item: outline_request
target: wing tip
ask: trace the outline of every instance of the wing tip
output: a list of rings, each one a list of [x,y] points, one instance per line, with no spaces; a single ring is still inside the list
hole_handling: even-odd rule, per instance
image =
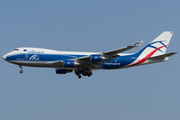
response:
[[[140,41],[136,43],[135,42],[134,46],[139,46],[145,41]]]

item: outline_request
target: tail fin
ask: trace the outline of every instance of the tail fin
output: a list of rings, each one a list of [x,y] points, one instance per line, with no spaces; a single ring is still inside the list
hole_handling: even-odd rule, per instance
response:
[[[146,57],[152,57],[161,55],[165,54],[166,51],[170,41],[173,34],[174,33],[169,31],[165,31],[161,34],[151,42],[137,54],[141,55],[139,57],[143,58]]]

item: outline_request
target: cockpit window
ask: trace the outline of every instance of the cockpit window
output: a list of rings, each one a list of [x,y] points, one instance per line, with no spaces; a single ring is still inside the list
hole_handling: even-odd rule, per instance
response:
[[[19,49],[14,49],[14,51],[19,51]]]

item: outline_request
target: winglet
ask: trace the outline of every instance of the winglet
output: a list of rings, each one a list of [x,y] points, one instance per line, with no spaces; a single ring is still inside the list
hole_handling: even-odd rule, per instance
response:
[[[139,46],[145,41],[141,41],[139,42],[134,44],[134,46]]]

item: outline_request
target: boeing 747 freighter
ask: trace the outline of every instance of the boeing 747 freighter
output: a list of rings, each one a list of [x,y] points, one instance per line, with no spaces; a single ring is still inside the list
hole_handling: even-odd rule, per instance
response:
[[[92,71],[95,70],[103,69],[107,70],[116,69],[121,69],[126,68],[143,65],[160,62],[166,61],[170,58],[169,57],[177,53],[173,52],[165,54],[172,36],[174,32],[166,31],[165,31],[141,50],[137,53],[129,54],[121,53],[123,52],[133,48],[139,46],[144,42],[142,41],[141,41],[133,45],[128,46],[123,48],[113,50],[105,52],[75,52],[59,51],[41,48],[37,48],[23,47],[17,48],[13,51],[3,56],[3,59],[6,61],[20,66],[20,73],[23,73],[22,66],[38,67],[42,67],[55,68],[57,74],[64,74],[69,73],[74,71],[74,72],[80,79],[82,76],[86,76],[90,77],[92,75]]]

